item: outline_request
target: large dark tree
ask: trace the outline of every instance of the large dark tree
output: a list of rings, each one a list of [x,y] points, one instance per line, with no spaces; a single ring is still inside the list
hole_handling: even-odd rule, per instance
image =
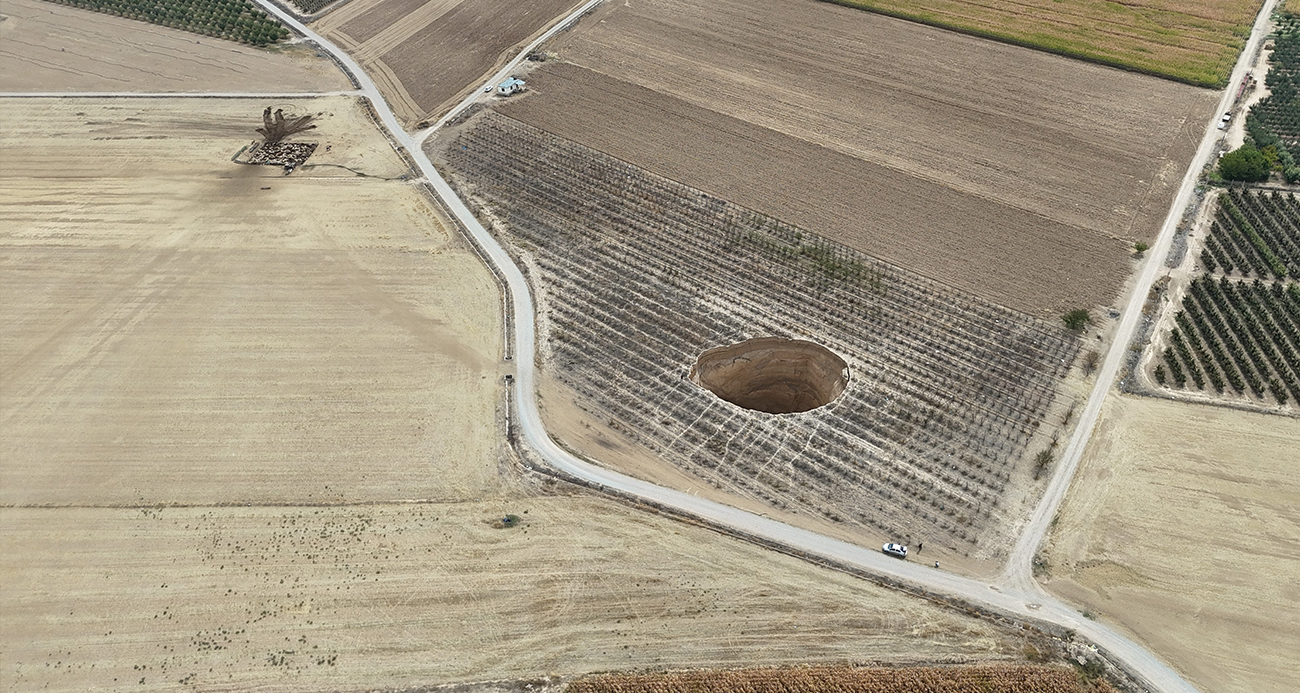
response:
[[[1265,155],[1253,146],[1244,146],[1225,155],[1220,159],[1218,168],[1220,174],[1224,179],[1232,181],[1262,181],[1268,178],[1271,168],[1270,163]]]

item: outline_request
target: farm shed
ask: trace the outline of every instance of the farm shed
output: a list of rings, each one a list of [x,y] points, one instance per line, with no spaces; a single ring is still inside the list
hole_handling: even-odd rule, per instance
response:
[[[525,81],[512,77],[499,84],[496,91],[500,95],[507,96],[524,91],[526,85]]]

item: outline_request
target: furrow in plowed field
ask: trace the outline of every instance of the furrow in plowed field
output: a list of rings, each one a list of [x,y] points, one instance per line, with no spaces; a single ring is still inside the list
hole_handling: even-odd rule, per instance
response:
[[[1027,481],[1027,453],[1046,446],[1060,419],[1051,412],[1059,381],[1073,363],[1079,341],[1056,326],[960,292],[809,233],[494,113],[485,114],[443,148],[443,155],[480,203],[502,222],[517,247],[527,251],[542,301],[548,365],[568,386],[625,425],[655,453],[715,485],[776,506],[897,536],[907,536],[968,550],[1002,528],[1006,496]],[[835,402],[810,412],[775,416],[727,404],[684,377],[700,352],[711,347],[767,335],[808,338],[825,345],[849,362],[850,384]]]

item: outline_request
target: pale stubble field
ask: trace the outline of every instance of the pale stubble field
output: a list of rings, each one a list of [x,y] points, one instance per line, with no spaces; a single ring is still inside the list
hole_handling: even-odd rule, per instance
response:
[[[9,504],[264,503],[454,497],[491,490],[496,447],[492,421],[498,404],[499,301],[491,274],[439,219],[413,184],[362,176],[334,167],[308,168],[286,178],[278,168],[237,165],[229,158],[254,138],[263,102],[254,100],[13,100],[5,102],[3,230],[0,263],[7,284],[0,311],[7,332],[0,355],[0,385],[3,389],[0,499]],[[340,97],[276,104],[325,115],[309,137],[322,145],[310,164],[338,163],[377,177],[400,177],[406,169],[354,99]]]
[[[1047,589],[1130,631],[1203,690],[1236,693],[1281,693],[1292,690],[1300,669],[1295,658],[1300,642],[1300,519],[1295,512],[1300,503],[1300,422],[1293,418],[1150,398],[1113,396],[1107,405],[1046,546]]]
[[[350,81],[333,63],[318,56],[313,48],[301,44],[262,49],[124,18],[39,0],[6,0],[0,11],[0,92],[205,92],[220,91],[270,93],[335,91],[352,89]]]

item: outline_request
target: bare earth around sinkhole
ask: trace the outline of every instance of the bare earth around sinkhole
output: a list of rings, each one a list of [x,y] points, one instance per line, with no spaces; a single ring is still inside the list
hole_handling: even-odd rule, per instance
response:
[[[812,342],[775,337],[751,339],[705,351],[690,372],[690,379],[724,400],[745,408],[776,414],[808,411],[831,403],[844,391],[848,378],[848,366],[844,360],[826,348]]]

